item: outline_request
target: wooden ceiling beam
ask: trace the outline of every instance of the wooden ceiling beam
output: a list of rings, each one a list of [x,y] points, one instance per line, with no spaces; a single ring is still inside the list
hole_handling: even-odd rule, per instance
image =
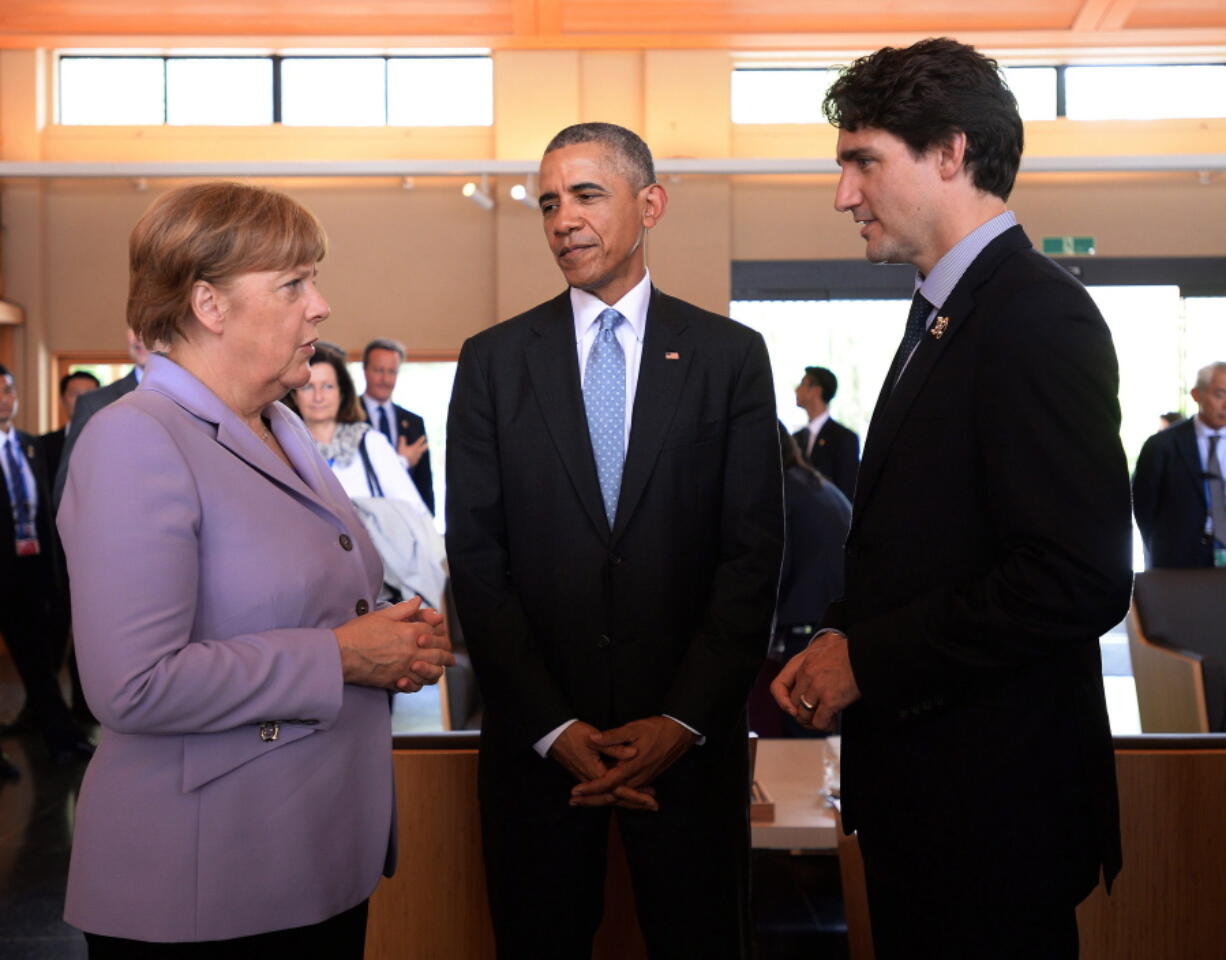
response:
[[[733,52],[805,51],[808,56],[842,56],[874,50],[886,45],[903,46],[933,34],[927,33],[892,33],[750,34],[548,34],[435,34],[343,36],[255,35],[241,37],[208,35],[167,35],[17,34],[0,32],[0,49],[115,49],[206,49],[210,48],[276,50],[311,47],[376,49],[485,48],[496,50],[565,50],[721,49]],[[1196,28],[1108,30],[962,31],[953,34],[960,40],[995,54],[1034,51],[1093,57],[1097,51],[1135,52],[1156,49],[1165,54],[1181,50],[1193,56],[1220,59],[1226,51],[1226,26],[1208,29]]]

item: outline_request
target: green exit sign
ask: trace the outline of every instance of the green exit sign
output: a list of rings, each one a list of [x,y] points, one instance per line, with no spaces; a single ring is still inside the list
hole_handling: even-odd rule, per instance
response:
[[[1042,238],[1042,252],[1049,256],[1094,256],[1096,252],[1095,238],[1088,236],[1070,236],[1054,237],[1048,236]]]

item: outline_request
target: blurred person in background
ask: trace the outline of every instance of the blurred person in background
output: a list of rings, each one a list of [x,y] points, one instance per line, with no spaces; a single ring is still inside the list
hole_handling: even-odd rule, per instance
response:
[[[40,439],[47,458],[49,476],[55,478],[65,446],[67,429],[67,423],[71,421],[78,398],[82,395],[98,389],[102,384],[94,374],[84,370],[75,370],[60,379],[59,390],[61,406],[66,423],[65,427],[43,434]]]
[[[9,369],[0,364],[0,463],[5,481],[0,487],[0,616],[0,629],[26,693],[24,717],[29,727],[39,733],[57,764],[88,758],[94,748],[70,714],[57,682],[57,666],[67,628],[66,605],[58,542],[54,536],[46,461],[38,440],[13,425],[19,406],[15,381]],[[19,771],[0,751],[0,780],[16,780]]]
[[[91,958],[324,956],[357,959],[363,956],[367,898],[395,862],[389,691],[413,691],[438,680],[451,658],[438,614],[411,603],[375,610],[381,575],[379,559],[344,491],[300,421],[276,400],[307,382],[318,326],[330,311],[315,282],[326,238],[315,216],[283,194],[237,183],[211,182],[175,189],[158,198],[134,229],[130,243],[129,326],[145,344],[164,344],[166,356],[151,356],[140,386],[99,412],[81,432],[69,469],[58,521],[68,557],[78,652],[86,695],[102,726],[101,743],[80,788],[64,918],[85,931]]]
[[[398,595],[391,599],[419,595],[434,607],[441,603],[446,578],[441,537],[435,529],[429,507],[384,435],[363,419],[355,388],[340,347],[320,344],[310,361],[311,381],[287,395],[287,404],[301,415],[320,452],[358,509],[385,563],[384,583]]]
[[[1223,488],[1223,478],[1226,474],[1226,362],[1215,362],[1200,369],[1191,394],[1197,405],[1197,414],[1149,437],[1138,455],[1133,482],[1133,507],[1145,550],[1147,568],[1226,567],[1226,492]]]
[[[431,462],[423,417],[391,401],[406,353],[403,344],[387,338],[378,338],[368,343],[363,352],[363,370],[366,382],[360,409],[365,419],[382,434],[403,461],[402,467],[408,471],[429,511],[435,511]]]
[[[806,460],[793,436],[780,421],[778,427],[784,482],[785,542],[771,648],[749,698],[750,728],[763,737],[791,736],[798,737],[825,735],[802,726],[777,708],[768,687],[784,663],[803,650],[823,622],[827,607],[840,597],[843,588],[844,546],[850,524],[851,504],[845,495]]]

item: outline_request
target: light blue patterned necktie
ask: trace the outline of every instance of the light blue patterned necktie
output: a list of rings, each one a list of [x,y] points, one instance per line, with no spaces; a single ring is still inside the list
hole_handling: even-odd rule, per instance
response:
[[[598,317],[600,327],[587,359],[583,384],[584,403],[602,498],[610,528],[614,524],[625,453],[625,388],[626,370],[624,353],[614,330],[625,319],[618,311],[607,307]]]

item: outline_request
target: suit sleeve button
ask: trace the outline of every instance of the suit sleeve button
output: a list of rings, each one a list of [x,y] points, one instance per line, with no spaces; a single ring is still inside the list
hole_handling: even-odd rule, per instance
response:
[[[345,534],[341,534],[339,538],[339,543],[343,550],[350,551],[353,549],[353,542],[349,535]]]
[[[363,598],[364,599],[359,599],[355,605],[355,611],[357,615],[362,616],[368,613],[370,609],[370,606],[367,600]]]
[[[610,646],[612,641],[609,636],[602,634],[597,638],[596,645],[598,649],[604,649]]]

